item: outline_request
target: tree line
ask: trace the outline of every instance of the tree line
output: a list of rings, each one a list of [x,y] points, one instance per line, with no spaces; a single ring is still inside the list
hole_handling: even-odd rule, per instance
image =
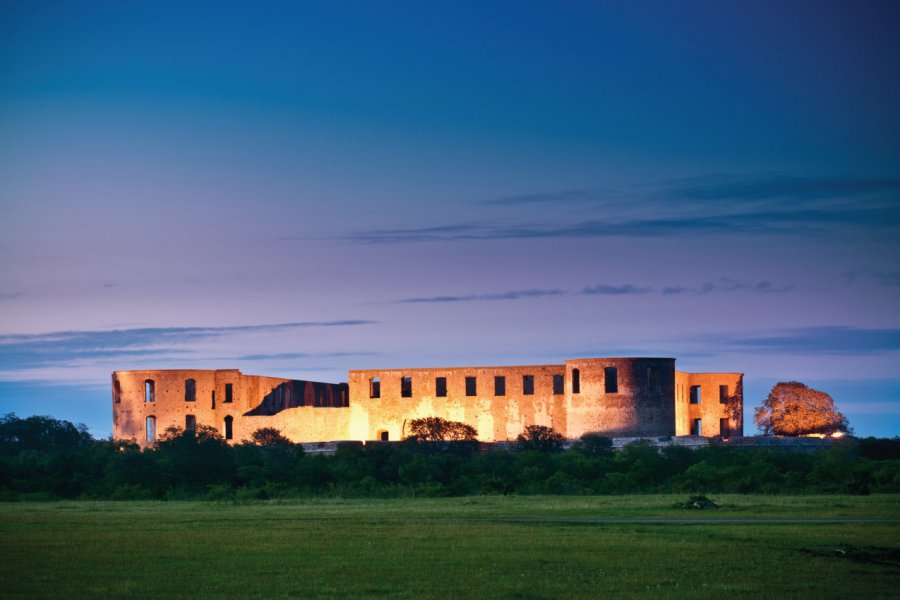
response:
[[[332,455],[308,453],[273,429],[259,429],[248,442],[230,446],[214,428],[199,426],[196,430],[168,429],[152,448],[142,449],[133,442],[93,439],[85,427],[47,417],[19,418],[12,414],[0,418],[0,499],[8,501],[72,498],[109,499],[254,499],[327,496],[360,497],[456,496],[486,494],[615,494],[638,493],[900,493],[900,439],[853,439],[810,454],[783,449],[738,449],[725,446],[709,446],[697,449],[674,446],[659,448],[640,441],[614,452],[610,439],[593,435],[584,436],[569,449],[563,449],[563,437],[549,428],[529,427],[510,448],[485,450],[467,431],[436,422],[445,432],[444,437],[432,435],[434,428],[413,429],[414,435],[402,442],[342,443]]]

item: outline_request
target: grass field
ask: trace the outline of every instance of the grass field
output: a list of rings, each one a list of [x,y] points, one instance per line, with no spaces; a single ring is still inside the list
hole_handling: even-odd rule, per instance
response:
[[[441,598],[595,598],[606,596],[633,598],[896,598],[900,590],[900,522],[803,524],[610,524],[554,522],[554,518],[589,517],[684,518],[822,518],[853,517],[900,519],[900,496],[715,496],[722,508],[713,512],[672,508],[685,497],[656,495],[609,497],[490,497],[400,500],[330,500],[248,504],[189,502],[96,502],[16,503],[0,505],[0,591],[3,598],[241,598],[349,598],[372,597]]]

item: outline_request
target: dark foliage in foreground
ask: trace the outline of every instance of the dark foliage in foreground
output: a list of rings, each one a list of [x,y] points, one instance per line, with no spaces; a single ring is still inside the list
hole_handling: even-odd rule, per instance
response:
[[[200,427],[195,431],[166,430],[154,448],[142,451],[135,443],[93,440],[84,428],[47,417],[20,418],[10,414],[0,418],[0,499],[110,498],[115,499],[165,498],[256,499],[291,496],[319,496],[376,497],[496,494],[620,494],[636,492],[738,493],[841,493],[900,492],[900,439],[865,439],[846,442],[821,451],[805,453],[781,449],[738,449],[714,445],[694,450],[682,447],[658,448],[639,442],[613,453],[608,439],[588,435],[570,450],[561,450],[555,443],[519,444],[512,449],[483,451],[473,442],[346,443],[332,455],[305,454],[301,446],[289,443],[275,431],[267,431],[247,443],[229,447],[214,428]]]

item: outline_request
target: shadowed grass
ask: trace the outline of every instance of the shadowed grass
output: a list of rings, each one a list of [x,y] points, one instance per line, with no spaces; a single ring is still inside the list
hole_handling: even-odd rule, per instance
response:
[[[0,524],[0,588],[4,597],[39,598],[162,598],[181,596],[204,598],[374,597],[547,598],[593,598],[603,595],[655,598],[775,597],[844,598],[865,594],[869,598],[892,597],[900,583],[900,524],[661,525],[506,522],[503,517],[803,517],[899,517],[897,496],[850,497],[834,496],[802,497],[715,496],[723,508],[712,512],[671,508],[682,496],[625,496],[621,497],[489,497],[391,501],[351,500],[246,504],[134,502],[85,502],[4,504]]]

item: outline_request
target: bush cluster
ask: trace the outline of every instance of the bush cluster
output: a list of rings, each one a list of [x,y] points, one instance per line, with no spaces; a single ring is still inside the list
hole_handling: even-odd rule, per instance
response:
[[[271,430],[253,437],[255,441],[229,446],[214,429],[201,427],[196,431],[168,430],[154,447],[142,451],[135,443],[93,439],[84,428],[47,417],[18,418],[11,414],[0,418],[0,500],[79,498],[116,499],[255,499],[321,496],[363,497],[440,496],[488,494],[559,494],[692,493],[841,493],[900,492],[900,439],[860,439],[808,454],[784,449],[737,449],[724,446],[658,448],[638,441],[615,453],[608,439],[588,435],[566,451],[545,436],[522,436],[517,444],[507,449],[485,449],[473,441],[441,442],[345,443],[332,455],[310,454]]]

